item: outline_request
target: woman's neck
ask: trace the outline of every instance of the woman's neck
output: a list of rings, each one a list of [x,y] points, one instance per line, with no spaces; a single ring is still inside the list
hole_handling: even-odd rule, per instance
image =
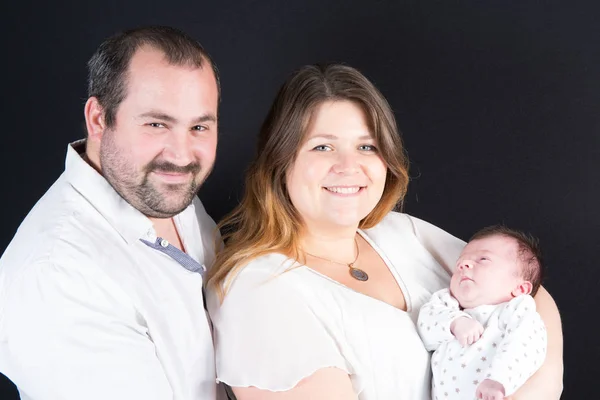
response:
[[[313,255],[334,259],[341,262],[349,262],[353,261],[356,255],[356,248],[355,239],[358,227],[328,229],[330,230],[311,228],[309,227],[304,229],[301,239],[301,246],[304,251]]]

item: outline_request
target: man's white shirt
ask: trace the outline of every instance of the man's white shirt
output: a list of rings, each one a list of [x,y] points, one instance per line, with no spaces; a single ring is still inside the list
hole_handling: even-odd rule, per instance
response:
[[[203,304],[202,275],[185,268],[170,256],[147,245],[157,240],[151,221],[119,196],[105,179],[84,161],[74,147],[82,147],[82,142],[68,146],[65,171],[29,213],[0,260],[0,371],[17,384],[22,400],[68,399],[140,399],[149,400],[182,399],[216,399],[216,385],[212,334]],[[215,223],[207,214],[197,197],[190,206],[173,219],[188,256],[200,264],[210,265],[214,259]]]

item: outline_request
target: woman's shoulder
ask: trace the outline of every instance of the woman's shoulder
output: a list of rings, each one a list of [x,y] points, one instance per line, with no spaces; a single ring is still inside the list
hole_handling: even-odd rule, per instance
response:
[[[402,236],[406,237],[409,236],[414,237],[421,242],[427,247],[433,242],[441,243],[449,241],[457,243],[459,247],[463,247],[465,242],[457,238],[444,230],[424,220],[408,214],[399,212],[391,211],[375,226],[364,231],[370,236],[373,236],[393,233],[396,238]]]
[[[402,235],[416,236],[416,228],[415,224],[416,218],[406,213],[391,211],[376,225],[374,227],[363,230],[370,236],[374,236],[392,233],[393,231],[395,236]]]
[[[271,253],[257,257],[251,260],[240,268],[232,279],[231,284],[228,290],[229,293],[243,293],[268,290],[274,290],[281,291],[289,290],[289,279],[285,279],[294,269],[300,266],[298,262],[280,253]]]
[[[298,302],[299,295],[288,275],[293,272],[296,262],[281,254],[274,253],[261,256],[250,261],[239,270],[231,280],[225,291],[223,298],[219,299],[217,291],[210,287],[207,291],[207,302],[208,310],[215,322],[220,321],[224,315],[237,315],[242,312],[253,314],[261,309],[264,313],[268,310],[276,309],[289,303],[294,303]]]
[[[290,270],[296,266],[300,265],[298,262],[280,253],[270,253],[255,258],[251,260],[241,268],[238,275],[265,276],[273,276],[278,275]]]
[[[452,271],[455,262],[464,247],[465,242],[440,228],[423,220],[404,213],[390,212],[385,216],[381,222],[374,227],[363,231],[370,239],[386,252],[404,257],[411,255],[421,254],[423,250],[430,254],[440,266],[444,267],[448,272]]]

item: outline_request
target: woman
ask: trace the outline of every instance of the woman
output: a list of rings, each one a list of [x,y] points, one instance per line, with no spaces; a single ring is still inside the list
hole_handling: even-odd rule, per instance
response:
[[[208,306],[215,329],[218,379],[232,387],[238,400],[261,399],[430,399],[430,360],[414,326],[420,306],[437,290],[449,285],[450,272],[465,242],[419,219],[391,211],[404,199],[408,181],[408,164],[392,112],[386,100],[368,80],[356,70],[342,65],[304,67],[292,75],[280,90],[261,131],[256,158],[248,172],[243,202],[221,224],[226,244],[210,274]],[[550,296],[544,290],[535,298],[549,331],[550,346],[544,367],[514,396],[519,399],[560,398],[562,376],[562,341],[558,312]]]

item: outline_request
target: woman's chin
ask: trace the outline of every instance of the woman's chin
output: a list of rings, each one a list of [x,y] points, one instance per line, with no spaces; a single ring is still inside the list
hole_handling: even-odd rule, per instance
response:
[[[341,210],[337,209],[337,210],[322,211],[317,214],[309,216],[311,218],[303,218],[308,225],[319,230],[330,231],[343,231],[351,229],[356,230],[361,222],[369,213],[359,212],[356,210]]]
[[[329,221],[329,225],[332,227],[336,227],[340,229],[348,229],[352,228],[355,229],[359,226],[360,222],[363,218],[359,218],[359,217],[355,215],[353,216],[340,216],[336,218],[331,218]]]

